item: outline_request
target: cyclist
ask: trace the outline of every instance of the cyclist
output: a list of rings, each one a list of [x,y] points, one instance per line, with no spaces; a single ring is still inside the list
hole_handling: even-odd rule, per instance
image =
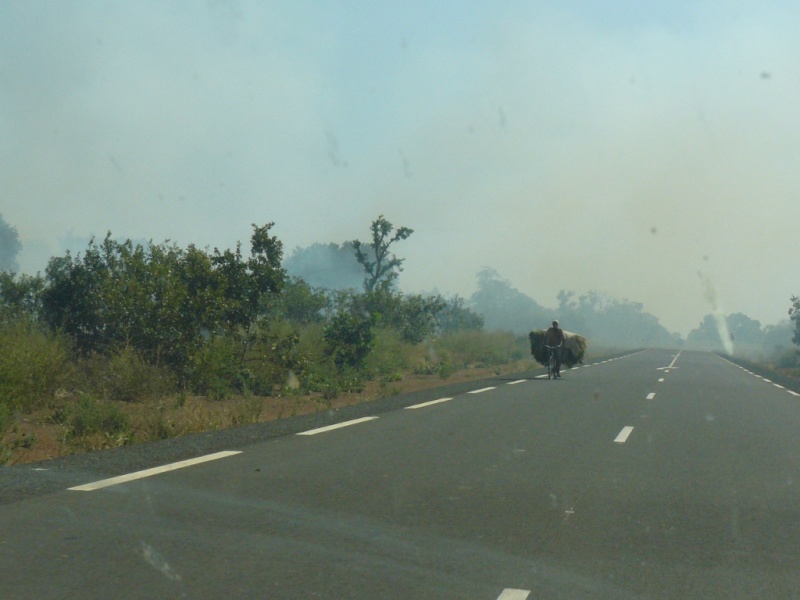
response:
[[[561,353],[561,348],[565,340],[565,336],[563,330],[560,328],[558,320],[553,320],[551,327],[545,332],[545,343],[547,346],[554,347],[553,352],[555,356],[555,367],[556,377],[560,379]]]

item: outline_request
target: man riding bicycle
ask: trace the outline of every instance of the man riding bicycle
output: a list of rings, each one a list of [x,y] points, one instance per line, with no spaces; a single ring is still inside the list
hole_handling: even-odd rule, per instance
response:
[[[559,326],[559,322],[554,320],[551,327],[545,332],[545,345],[551,348],[555,358],[555,376],[560,379],[561,353],[561,349],[565,340],[565,336],[563,331]]]

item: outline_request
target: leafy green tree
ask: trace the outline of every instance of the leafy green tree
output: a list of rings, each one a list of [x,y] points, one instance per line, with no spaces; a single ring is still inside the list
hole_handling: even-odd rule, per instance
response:
[[[446,308],[447,302],[440,296],[423,296],[415,293],[414,295],[401,296],[398,311],[390,323],[396,327],[405,341],[416,344],[433,337],[437,334],[438,318],[439,314]]]
[[[365,291],[370,292],[380,286],[390,288],[402,270],[401,264],[405,261],[390,253],[390,246],[398,241],[407,239],[414,231],[410,228],[400,227],[395,230],[393,225],[381,215],[371,224],[372,240],[367,247],[358,240],[352,242],[358,263],[362,265],[366,275],[363,283]]]
[[[12,272],[18,270],[17,257],[22,248],[17,229],[7,223],[0,213],[0,271]]]
[[[323,290],[311,287],[305,280],[295,277],[291,277],[284,284],[276,309],[276,314],[282,318],[299,324],[318,323],[323,322],[330,311],[332,302],[328,294]]]
[[[281,243],[269,234],[272,223],[262,227],[255,226],[251,242],[251,256],[245,261],[239,247],[234,251],[207,253],[191,245],[185,250],[173,245],[135,245],[129,240],[122,243],[112,240],[110,233],[99,246],[92,240],[82,257],[65,256],[51,259],[46,272],[47,284],[42,296],[42,311],[45,322],[69,335],[83,354],[98,352],[109,354],[122,349],[134,349],[150,363],[169,365],[182,379],[193,369],[193,357],[216,336],[238,337],[238,365],[243,363],[253,338],[253,327],[274,300],[283,285],[284,273],[281,266]]]
[[[45,283],[41,275],[31,276],[20,274],[16,275],[3,271],[0,274],[0,312],[17,318],[24,317],[33,320],[38,320],[41,314],[41,298]]]
[[[348,368],[360,369],[373,347],[375,335],[375,319],[370,315],[359,314],[355,311],[344,309],[335,314],[325,328],[324,339],[326,346],[326,353],[333,358],[334,363],[340,372]]]

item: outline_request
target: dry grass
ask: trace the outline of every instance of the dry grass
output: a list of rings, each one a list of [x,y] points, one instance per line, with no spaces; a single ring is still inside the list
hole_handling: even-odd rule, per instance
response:
[[[75,399],[68,396],[57,398],[52,406],[24,415],[15,415],[5,435],[0,438],[0,449],[5,448],[5,457],[0,453],[0,459],[7,464],[25,464],[81,452],[133,443],[139,443],[207,431],[223,429],[256,422],[268,422],[283,418],[341,407],[450,383],[479,379],[526,370],[532,367],[530,359],[521,359],[501,366],[459,369],[444,379],[438,374],[406,374],[396,378],[367,382],[361,393],[341,394],[333,399],[325,399],[321,394],[273,397],[239,396],[223,400],[213,400],[200,396],[176,395],[166,399],[138,402],[102,401],[113,405],[126,414],[130,424],[130,431],[113,435],[97,432],[77,437],[70,435],[69,411]]]

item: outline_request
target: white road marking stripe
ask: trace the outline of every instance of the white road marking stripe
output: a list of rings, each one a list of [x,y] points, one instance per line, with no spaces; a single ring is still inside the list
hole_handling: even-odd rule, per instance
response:
[[[785,387],[776,383],[773,383],[773,387],[774,386],[780,389],[786,389]]]
[[[660,378],[659,377],[658,382],[664,382],[665,380],[664,378]]]
[[[680,355],[682,351],[683,350],[679,350],[679,352],[677,353],[668,367],[665,368],[670,369],[674,367],[675,363]]]
[[[546,374],[542,375],[536,376],[536,378],[542,379],[547,377],[549,377]]]
[[[515,385],[517,384],[526,382],[528,380],[523,379],[522,380],[518,380],[510,382],[508,382],[508,385]]]
[[[625,443],[627,439],[635,427],[631,426],[625,426],[620,432],[613,442],[617,443],[621,443],[619,444]]]
[[[647,401],[648,400],[653,400],[656,394],[653,391],[646,396]]]
[[[773,383],[772,381],[766,378],[763,378],[763,381],[769,383]]]
[[[789,393],[795,396],[796,396],[800,397],[800,394],[791,390],[787,390],[788,392]]]
[[[495,389],[495,387],[488,387],[480,389],[470,391],[466,393],[472,394],[476,394],[481,393]]]
[[[517,589],[505,588],[497,600],[526,600],[530,594],[530,590],[525,590]]]
[[[448,397],[422,403],[406,407],[404,409],[417,409],[441,403],[452,400],[452,398]]]
[[[352,420],[311,430],[299,433],[296,435],[314,435],[325,432],[372,420],[379,418],[376,416],[371,416]]]
[[[223,451],[212,454],[173,463],[107,479],[69,488],[70,491],[91,491],[139,479],[163,473],[198,464],[223,458],[241,453],[241,451]]]

